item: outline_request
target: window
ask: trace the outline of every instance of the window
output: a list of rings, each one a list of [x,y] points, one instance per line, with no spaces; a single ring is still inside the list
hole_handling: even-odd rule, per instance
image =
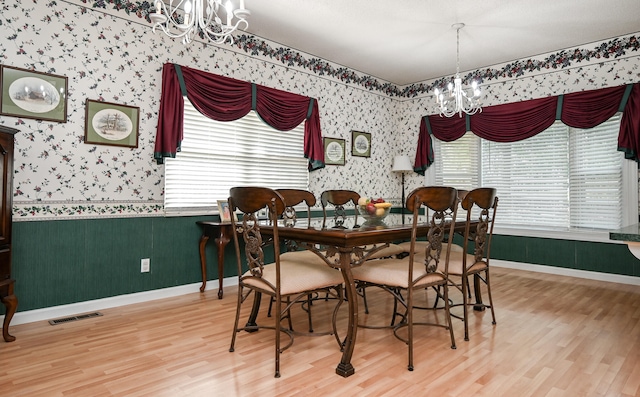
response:
[[[499,199],[499,217],[501,225],[547,228],[553,230],[586,229],[617,229],[629,223],[629,219],[637,219],[637,202],[628,199],[629,192],[637,191],[637,176],[628,177],[626,173],[633,174],[635,163],[625,160],[622,152],[617,151],[617,140],[621,117],[618,113],[606,122],[596,127],[584,130],[571,128],[558,121],[545,131],[526,140],[510,143],[500,143],[483,140],[469,132],[461,139],[448,143],[435,140],[434,149],[436,157],[435,183],[464,189],[480,186],[497,187]]]
[[[167,158],[165,168],[165,212],[170,213],[212,213],[217,205],[217,200],[226,200],[229,195],[229,189],[234,186],[266,186],[274,188],[293,188],[308,189],[308,179],[307,160],[303,155],[304,133],[304,123],[290,131],[283,132],[274,129],[262,121],[256,113],[252,111],[242,119],[231,122],[218,122],[200,114],[185,97],[184,114],[184,139],[175,159]]]

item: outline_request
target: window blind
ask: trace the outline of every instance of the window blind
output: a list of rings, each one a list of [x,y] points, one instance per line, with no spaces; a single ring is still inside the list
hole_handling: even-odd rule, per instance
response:
[[[617,140],[621,116],[616,115],[595,128],[581,130],[570,128],[558,121],[541,133],[523,141],[504,143],[481,140],[470,132],[455,142],[442,142],[435,140],[436,156],[436,183],[467,189],[481,186],[497,188],[499,197],[499,219],[501,225],[524,226],[558,229],[584,228],[603,229],[616,229],[622,227],[624,219],[623,204],[628,190],[636,188],[625,183],[623,154],[617,151]]]
[[[304,123],[290,131],[283,132],[274,129],[262,121],[256,113],[252,111],[243,118],[232,122],[219,122],[208,118],[199,113],[185,97],[184,114],[184,137],[181,147],[175,158],[167,159],[165,167],[165,190],[164,199],[166,212],[189,212],[208,213],[217,208],[217,200],[226,200],[229,195],[229,189],[234,186],[267,186],[273,188],[291,188],[308,189],[308,180],[307,161],[304,157],[303,149],[304,141]]]

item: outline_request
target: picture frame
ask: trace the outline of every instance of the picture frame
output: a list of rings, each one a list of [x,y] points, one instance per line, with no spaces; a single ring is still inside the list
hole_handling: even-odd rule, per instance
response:
[[[66,123],[67,119],[67,93],[68,77],[35,71],[4,65],[0,65],[0,85],[1,89],[0,102],[0,115]]]
[[[87,99],[85,109],[85,133],[84,142],[88,144],[96,144],[137,148],[138,144],[139,120],[140,114],[139,107],[125,105],[108,102]]]
[[[363,157],[367,157],[367,158],[371,156],[371,133],[363,132],[352,130],[352,156]]]
[[[345,165],[345,140],[337,138],[329,138],[325,137],[323,140],[324,153],[325,161],[325,165]]]
[[[231,218],[232,214],[230,210],[229,205],[227,200],[217,200],[218,208],[219,213],[221,222],[231,222]],[[238,221],[237,215],[234,211],[233,216],[235,221]]]

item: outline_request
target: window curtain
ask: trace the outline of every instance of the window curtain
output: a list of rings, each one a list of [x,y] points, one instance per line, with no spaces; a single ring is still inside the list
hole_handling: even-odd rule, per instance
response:
[[[163,66],[162,81],[162,91],[154,155],[158,164],[162,164],[165,157],[175,157],[183,138],[183,96],[186,96],[196,109],[204,115],[218,121],[230,121],[242,118],[251,110],[255,110],[263,121],[277,130],[288,131],[305,121],[304,154],[308,161],[308,169],[311,171],[325,167],[317,100],[311,98],[198,70],[175,64],[168,63]]]
[[[481,138],[497,142],[513,142],[531,137],[547,129],[557,118],[570,127],[579,128],[592,128],[605,121],[619,111],[623,112],[617,150],[625,152],[625,158],[640,161],[640,83],[635,84],[574,93],[564,95],[493,106],[484,108],[482,112],[471,116],[457,116],[445,118],[438,115],[424,116],[421,120],[419,136],[414,166],[414,171],[422,175],[434,161],[431,135],[447,143],[460,138],[469,130]]]

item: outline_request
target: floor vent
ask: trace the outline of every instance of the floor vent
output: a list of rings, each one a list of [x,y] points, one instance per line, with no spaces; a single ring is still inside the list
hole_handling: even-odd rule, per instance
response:
[[[81,315],[68,317],[59,319],[49,320],[50,325],[56,325],[84,319],[101,316],[103,315],[99,312],[93,312],[95,313],[90,313]]]

